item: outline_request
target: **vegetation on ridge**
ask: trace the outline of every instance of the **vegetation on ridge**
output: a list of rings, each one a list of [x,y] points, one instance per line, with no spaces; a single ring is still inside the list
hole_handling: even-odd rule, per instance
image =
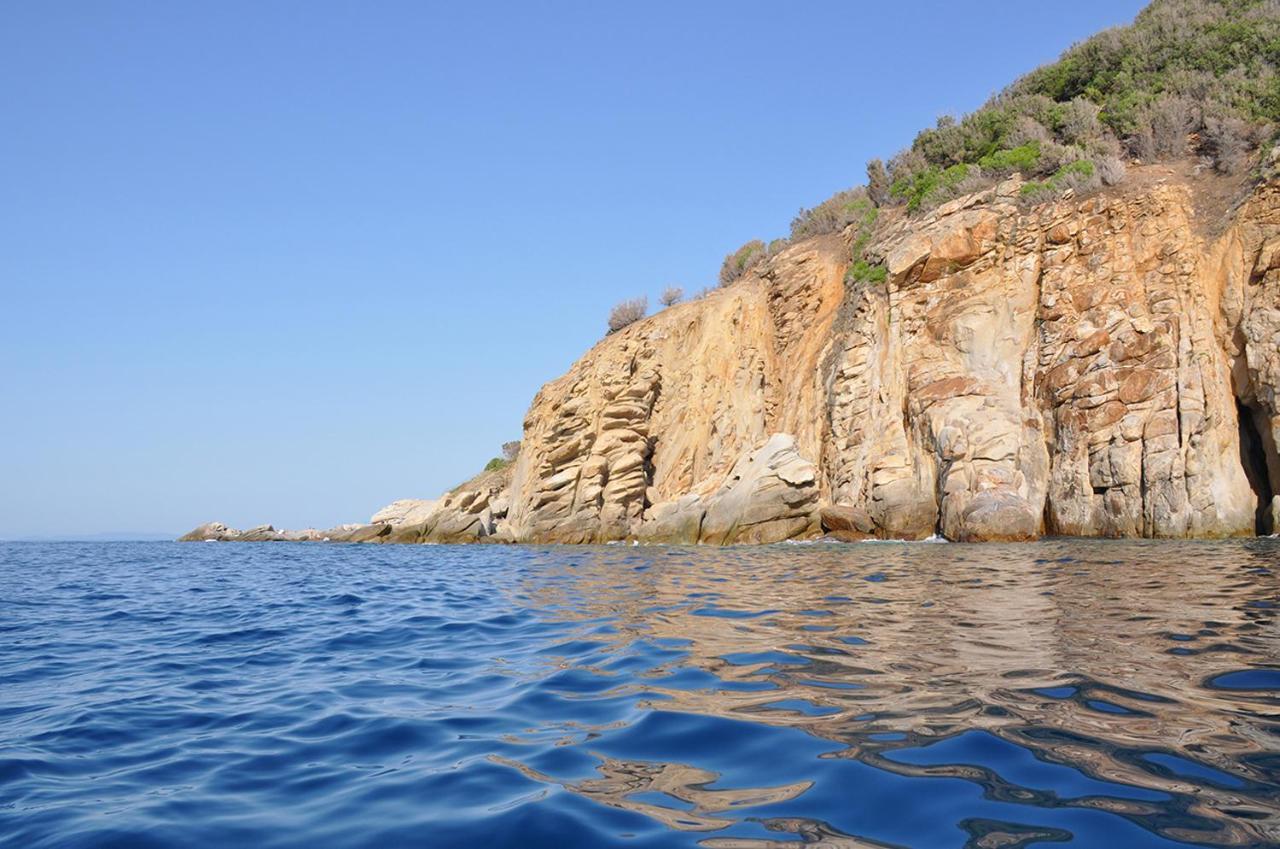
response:
[[[1122,157],[1150,160],[1196,153],[1207,157],[1220,173],[1232,174],[1245,167],[1248,152],[1270,137],[1280,112],[1280,5],[1273,0],[1155,0],[1129,26],[1106,30],[1069,49],[1060,60],[1029,73],[978,110],[958,120],[947,116],[917,135],[911,147],[895,156],[888,167],[891,197],[915,211],[953,197],[975,180],[991,181],[1017,171],[1029,178],[1050,178],[1026,194],[1037,197],[1049,190],[1116,182],[1123,177]]]
[[[1026,181],[1020,195],[1030,203],[1051,199],[1070,189],[1082,191],[1123,181],[1126,160],[1153,161],[1196,154],[1221,174],[1237,174],[1248,167],[1253,150],[1272,142],[1280,119],[1280,0],[1154,0],[1129,25],[1104,31],[1068,49],[1059,59],[1024,76],[976,111],[959,119],[945,115],[887,163],[875,158],[866,165],[867,185],[848,189],[811,208],[801,210],[791,224],[791,241],[842,231],[855,224],[849,281],[883,281],[883,272],[864,256],[875,220],[866,221],[863,203],[877,207],[902,206],[914,214],[1019,173]],[[786,245],[753,240],[725,258],[720,285],[728,285]]]
[[[520,440],[516,440],[503,443],[502,447],[503,457],[493,457],[484,467],[483,472],[485,473],[503,470],[509,466],[518,458],[520,450],[522,444]]]
[[[616,304],[612,309],[608,318],[608,333],[614,333],[640,320],[648,313],[648,301],[646,297],[641,297]]]

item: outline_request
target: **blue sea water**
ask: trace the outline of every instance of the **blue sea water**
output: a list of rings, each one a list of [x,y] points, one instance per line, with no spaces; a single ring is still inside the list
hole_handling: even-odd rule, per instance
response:
[[[1006,849],[1032,847],[1280,846],[1280,541],[1201,543],[1059,541],[1027,545],[787,545],[751,548],[346,546],[317,544],[15,543],[0,545],[0,845],[7,847],[691,847],[758,849],[798,846]]]

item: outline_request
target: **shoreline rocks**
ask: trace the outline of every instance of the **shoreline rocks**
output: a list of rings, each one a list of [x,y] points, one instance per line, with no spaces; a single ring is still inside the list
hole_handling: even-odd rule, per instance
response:
[[[888,270],[884,283],[846,283],[852,232],[793,243],[730,286],[659,312],[606,337],[536,396],[526,416],[520,454],[508,468],[478,476],[435,500],[394,501],[362,526],[288,532],[264,526],[240,532],[212,522],[182,538],[232,540],[327,539],[331,541],[589,543],[623,540],[723,544],[803,538],[1015,541],[1050,535],[1174,538],[1252,535],[1275,529],[1280,478],[1280,182],[1257,184],[1212,231],[1197,218],[1197,191],[1207,191],[1191,169],[1154,168],[1118,189],[1026,208],[1017,179],[914,218],[887,209],[868,252]]]

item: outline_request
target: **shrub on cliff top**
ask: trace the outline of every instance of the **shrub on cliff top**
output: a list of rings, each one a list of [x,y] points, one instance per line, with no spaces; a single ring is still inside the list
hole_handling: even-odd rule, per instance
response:
[[[668,287],[661,293],[660,302],[664,307],[669,307],[677,303],[683,299],[684,291],[682,287]]]
[[[1016,147],[995,151],[981,158],[978,163],[979,167],[985,172],[994,173],[1004,173],[1019,172],[1032,173],[1039,163],[1041,156],[1041,142],[1037,140],[1032,140]]]
[[[856,199],[864,198],[874,206],[905,205],[910,213],[924,210],[1017,173],[1029,181],[1022,197],[1029,200],[1049,199],[1068,189],[1085,190],[1101,184],[1113,185],[1125,178],[1124,156],[1148,160],[1185,155],[1189,150],[1211,158],[1217,171],[1233,174],[1248,166],[1257,147],[1271,148],[1280,119],[1280,0],[1155,0],[1128,26],[1104,31],[1068,49],[1059,60],[1026,74],[975,112],[958,119],[946,115],[918,134],[912,144],[885,164],[876,158],[867,164],[867,186],[846,190],[795,217],[791,232],[793,240],[842,230],[857,219]],[[727,285],[778,250],[755,240],[724,259],[720,284]],[[849,280],[875,280],[881,275],[862,246],[852,251]],[[1265,160],[1262,174],[1280,173],[1279,157]]]
[[[648,309],[648,303],[647,298],[641,297],[616,304],[611,310],[608,320],[608,333],[616,332],[645,317]]]
[[[840,232],[863,215],[868,207],[873,206],[865,187],[860,186],[842,191],[812,208],[802,209],[792,221],[790,231],[792,241],[816,236]]]
[[[722,264],[719,279],[721,286],[727,286],[743,276],[748,271],[767,257],[767,247],[761,240],[753,240],[746,243],[740,248],[727,256]]]
[[[979,166],[960,163],[944,169],[929,166],[908,176],[901,177],[894,181],[890,193],[892,197],[899,198],[905,202],[909,211],[930,207],[962,194],[978,190],[990,182]]]
[[[862,212],[857,222],[857,228],[854,232],[851,244],[851,264],[846,274],[846,283],[883,283],[887,277],[887,270],[883,264],[869,261],[865,253],[871,242],[879,215],[879,209],[868,204]]]
[[[913,211],[935,205],[955,193],[946,186],[975,178],[972,170],[959,177],[958,166],[976,166],[989,177],[1016,171],[1029,178],[1046,177],[1030,193],[1051,190],[1057,171],[1077,161],[1091,161],[1110,178],[1118,177],[1113,163],[1122,150],[1144,159],[1180,156],[1194,140],[1224,173],[1241,169],[1252,150],[1267,137],[1266,127],[1280,122],[1280,4],[1272,0],[1155,0],[1128,26],[1105,31],[1069,49],[1059,60],[1029,73],[978,110],[959,120],[946,116],[918,135],[909,150],[893,158],[888,169],[892,187],[888,202],[904,203]],[[1067,175],[1077,182],[1084,176],[1078,171]]]
[[[1049,200],[1067,190],[1086,191],[1097,187],[1101,182],[1094,163],[1088,160],[1080,160],[1064,166],[1057,171],[1046,181],[1031,181],[1023,184],[1020,191],[1023,199],[1033,203]]]

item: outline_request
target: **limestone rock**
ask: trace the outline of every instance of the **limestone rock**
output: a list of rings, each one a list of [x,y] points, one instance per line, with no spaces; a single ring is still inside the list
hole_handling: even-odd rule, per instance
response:
[[[281,541],[304,542],[322,541],[325,536],[325,532],[314,528],[309,528],[298,530],[282,530],[278,532],[279,537]]]
[[[643,523],[638,531],[638,538],[648,542],[663,542],[673,544],[693,544],[700,541],[702,524],[706,511],[706,507],[701,496],[694,494],[689,494],[673,500],[653,505],[647,512]]]

